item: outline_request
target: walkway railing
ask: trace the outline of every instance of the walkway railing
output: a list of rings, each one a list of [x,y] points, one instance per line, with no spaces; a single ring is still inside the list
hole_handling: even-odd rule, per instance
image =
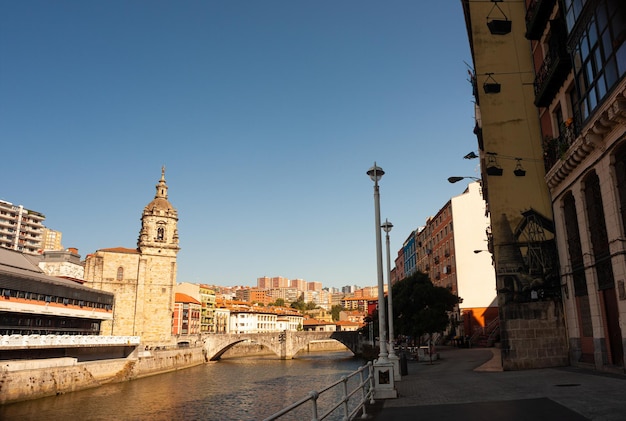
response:
[[[341,408],[343,415],[342,420],[352,420],[361,412],[361,418],[367,418],[366,407],[367,403],[374,404],[373,394],[374,386],[374,375],[372,362],[368,362],[367,365],[361,367],[354,372],[342,378],[329,386],[319,391],[312,391],[305,397],[263,420],[268,421],[276,420],[287,414],[291,413],[308,402],[312,403],[310,420],[315,421],[325,420],[333,414],[338,414]],[[329,395],[333,394],[333,390],[335,391],[334,396],[337,396],[336,390],[341,386],[341,399],[337,402],[326,403],[326,405],[320,405],[317,401],[325,398],[332,399]],[[350,381],[358,375],[358,384],[354,385],[353,389],[349,391],[349,383],[355,383]],[[320,416],[318,413],[321,406],[331,406]]]
[[[0,349],[46,348],[53,347],[70,347],[93,346],[108,346],[125,345],[136,346],[140,344],[140,336],[117,336],[95,335],[0,335]]]

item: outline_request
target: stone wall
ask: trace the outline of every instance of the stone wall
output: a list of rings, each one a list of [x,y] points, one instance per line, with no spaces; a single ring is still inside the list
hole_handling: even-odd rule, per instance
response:
[[[0,367],[0,404],[22,401],[61,394],[99,386],[109,383],[126,381],[199,365],[206,361],[201,347],[170,350],[142,351],[124,359],[115,359],[78,363],[72,358],[64,359],[55,359],[38,361],[37,368],[23,369],[18,365],[9,365]]]
[[[309,352],[328,351],[345,351],[350,350],[346,346],[339,342],[335,340],[323,340],[321,341],[314,341],[310,342],[307,349]]]
[[[552,301],[541,301],[526,303],[508,303],[502,308],[501,329],[503,370],[517,370],[565,366],[569,365],[569,352],[567,334],[564,325],[564,316],[561,305]]]
[[[100,386],[104,384],[127,381],[200,365],[206,362],[206,357],[202,347],[189,347],[189,348],[136,351],[127,358],[120,358],[95,361],[80,362],[75,358],[54,358],[35,360],[4,361],[0,366],[0,404],[22,401],[57,395]],[[241,344],[232,348],[224,354],[223,358],[233,358],[245,356],[276,354],[259,344]],[[308,351],[326,351],[348,349],[337,341],[320,341],[311,343]]]

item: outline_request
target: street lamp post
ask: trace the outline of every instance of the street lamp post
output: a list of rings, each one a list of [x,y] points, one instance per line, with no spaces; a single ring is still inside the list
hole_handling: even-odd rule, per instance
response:
[[[388,356],[386,339],[386,322],[384,300],[384,285],[382,261],[381,238],[380,203],[380,199],[378,182],[384,173],[384,171],[374,163],[374,166],[367,171],[367,174],[374,182],[375,216],[376,248],[378,283],[378,303],[379,325],[379,355],[378,359],[374,361],[374,399],[381,399],[397,398],[398,397],[394,382],[394,365],[389,361]]]
[[[386,219],[381,228],[385,231],[386,235],[387,270],[387,285],[388,291],[387,295],[388,305],[388,328],[389,338],[388,345],[389,353],[388,357],[394,366],[394,374],[399,381],[401,374],[399,364],[399,357],[395,354],[394,339],[393,314],[392,284],[391,275],[390,241],[389,233],[394,225]]]
[[[382,259],[381,232],[380,207],[380,198],[378,181],[383,177],[384,171],[374,163],[374,166],[366,172],[374,182],[375,216],[376,240],[376,251],[378,278],[378,305],[379,327],[379,360],[386,363],[388,355],[386,340],[386,322],[384,300],[384,285]]]

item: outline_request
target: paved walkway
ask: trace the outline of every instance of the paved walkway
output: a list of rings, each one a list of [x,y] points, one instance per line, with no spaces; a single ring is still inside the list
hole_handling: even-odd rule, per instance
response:
[[[373,419],[384,421],[405,420],[460,420],[464,421],[503,420],[511,421],[526,420],[531,421],[626,420],[626,375],[612,374],[571,367],[502,372],[498,349],[490,348],[463,349],[448,347],[439,348],[440,358],[432,363],[408,361],[408,374],[395,384],[399,398],[379,401],[368,410]]]

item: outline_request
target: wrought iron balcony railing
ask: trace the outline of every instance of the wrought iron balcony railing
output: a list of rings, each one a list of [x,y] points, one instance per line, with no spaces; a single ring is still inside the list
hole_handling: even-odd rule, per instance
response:
[[[546,172],[547,172],[561,159],[565,156],[569,148],[575,141],[578,133],[576,124],[574,119],[569,119],[560,125],[560,135],[556,138],[549,138],[544,140],[543,148],[544,150],[544,164]]]
[[[550,37],[549,50],[541,66],[537,72],[534,83],[535,95],[535,105],[538,107],[545,107],[550,104],[569,73],[572,69],[571,59],[566,47],[567,40],[564,25],[560,20],[551,21],[551,26],[552,36]]]

